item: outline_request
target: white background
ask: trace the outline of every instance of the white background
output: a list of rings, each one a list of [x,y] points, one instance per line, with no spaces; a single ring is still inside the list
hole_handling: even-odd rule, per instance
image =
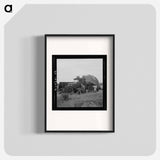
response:
[[[19,1],[11,0],[5,1],[7,0],[1,0],[0,5],[0,30],[0,47],[0,69],[1,73],[0,82],[0,89],[1,87],[0,94],[1,95],[0,102],[1,106],[0,107],[0,143],[0,159],[75,159],[75,158],[79,159],[83,158],[84,159],[111,159],[116,160],[123,159],[145,159],[145,160],[149,159],[156,160],[160,159],[160,142],[159,138],[160,132],[160,115],[159,117],[160,110],[158,106],[159,106],[159,99],[158,99],[160,95],[159,93],[160,89],[159,83],[157,83],[157,111],[156,109],[157,114],[156,119],[157,125],[156,123],[157,129],[157,142],[156,151],[153,155],[142,157],[144,156],[130,157],[132,156],[127,157],[123,156],[119,157],[120,156],[113,157],[115,156],[109,157],[59,157],[40,157],[36,156],[32,157],[13,157],[6,154],[4,150],[4,135],[3,131],[4,127],[4,114],[3,116],[4,110],[4,38],[3,40],[4,32],[4,26],[7,21],[13,17],[13,15],[17,13],[19,9],[23,7],[24,4],[29,3],[35,4],[44,3],[44,4],[48,3],[52,3],[52,4],[56,3],[60,3],[60,4],[64,3],[68,3],[72,4],[74,3],[79,4],[83,3],[84,4],[90,3],[89,4],[93,3],[96,4],[121,4],[119,3],[126,4],[152,4],[156,10],[157,18],[157,52],[158,54],[160,51],[159,45],[160,39],[159,33],[160,21],[160,2],[157,0],[112,0],[108,1],[104,0],[95,0],[92,1],[88,0],[83,0],[79,1],[73,0],[68,1],[56,0],[58,1],[50,0],[45,0],[47,1],[41,0],[23,0]],[[14,5],[14,9],[12,14],[7,13],[3,12],[3,8],[4,4],[9,3],[10,1]],[[157,82],[160,80],[159,68],[160,66],[160,57],[157,53]]]

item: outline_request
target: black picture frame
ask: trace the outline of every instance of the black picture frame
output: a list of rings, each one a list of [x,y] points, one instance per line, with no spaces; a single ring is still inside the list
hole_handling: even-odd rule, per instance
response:
[[[44,37],[44,46],[45,52],[44,50],[45,70],[45,81],[44,79],[45,85],[45,97],[44,117],[45,122],[44,131],[47,133],[61,132],[74,133],[72,132],[81,133],[79,132],[85,133],[83,132],[88,133],[86,132],[91,133],[89,132],[96,133],[114,133],[115,131],[115,35],[113,34],[45,34]],[[113,57],[112,68],[113,72],[112,77],[113,81],[112,90],[112,104],[113,104],[112,119],[113,124],[112,130],[80,130],[47,130],[47,112],[46,114],[47,106],[46,104],[47,100],[47,93],[46,88],[47,83],[46,79],[47,75],[47,64],[46,59],[47,55],[47,37],[51,37],[54,36],[62,37],[65,36],[73,37],[77,36],[77,37],[81,36],[90,37],[103,37],[107,36],[108,37],[112,37],[113,39]]]
[[[52,91],[52,110],[64,111],[70,110],[68,111],[80,110],[91,111],[91,110],[95,111],[102,110],[107,110],[107,88],[106,90],[107,82],[107,77],[106,79],[107,73],[107,55],[52,55],[52,82],[53,86]],[[101,107],[74,107],[76,108],[68,107],[57,107],[57,93],[56,86],[57,66],[57,59],[102,59],[103,65],[103,83],[103,106]]]

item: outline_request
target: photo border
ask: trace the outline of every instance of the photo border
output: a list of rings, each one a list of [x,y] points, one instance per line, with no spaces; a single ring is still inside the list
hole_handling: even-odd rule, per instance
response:
[[[107,78],[107,55],[52,55],[52,87],[52,108],[53,112],[55,110],[61,111],[67,110],[71,111],[80,110],[90,111],[107,110]],[[57,92],[53,90],[56,88],[54,87],[56,87],[54,82],[56,82],[57,78],[54,72],[57,71],[57,59],[102,59],[103,81],[102,80],[103,86],[103,107],[83,107],[85,108],[79,107],[57,107]]]
[[[47,133],[52,133],[56,132],[59,133],[63,132],[70,133],[88,133],[92,132],[93,133],[114,133],[115,131],[115,35],[113,34],[45,34],[44,37],[44,54],[45,72],[44,82],[45,84],[45,91],[44,112],[44,118],[45,122],[44,131]],[[112,37],[113,39],[113,63],[112,68],[113,72],[112,79],[113,77],[113,82],[112,89],[113,87],[112,97],[113,95],[112,100],[113,104],[112,119],[113,124],[112,130],[47,130],[47,111],[46,113],[47,108],[46,104],[47,100],[47,93],[46,88],[47,82],[46,84],[47,72],[47,62],[46,64],[47,58],[46,60],[47,54],[47,37],[53,37],[51,36],[56,37],[56,36],[60,37],[64,36],[73,37],[78,36],[82,37],[82,36],[86,37],[90,36],[88,37]]]

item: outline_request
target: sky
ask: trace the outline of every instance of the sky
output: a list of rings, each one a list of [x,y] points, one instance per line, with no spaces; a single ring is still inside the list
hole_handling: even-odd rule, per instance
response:
[[[75,81],[73,79],[78,76],[89,75],[87,74],[93,75],[100,81],[98,82],[102,82],[103,73],[102,64],[103,60],[101,59],[57,59],[57,82],[71,82]]]

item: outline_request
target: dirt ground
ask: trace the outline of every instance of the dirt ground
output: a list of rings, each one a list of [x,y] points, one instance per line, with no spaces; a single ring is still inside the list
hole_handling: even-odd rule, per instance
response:
[[[101,89],[100,91],[96,92],[92,92],[80,94],[81,95],[75,94],[69,95],[69,99],[68,100],[64,100],[61,94],[57,94],[57,107],[102,107],[103,105],[103,93]]]

